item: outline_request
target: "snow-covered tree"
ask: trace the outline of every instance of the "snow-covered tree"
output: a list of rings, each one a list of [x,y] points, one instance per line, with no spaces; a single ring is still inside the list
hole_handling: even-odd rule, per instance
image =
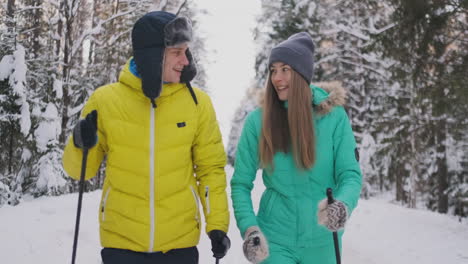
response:
[[[412,207],[417,203],[419,192],[421,200],[431,208],[444,213],[448,212],[450,206],[454,201],[449,192],[451,179],[448,167],[448,155],[450,139],[455,139],[454,145],[464,145],[464,139],[452,135],[458,134],[460,130],[465,129],[466,117],[458,116],[458,110],[466,111],[466,73],[467,69],[466,60],[466,7],[462,1],[386,1],[395,7],[395,12],[391,15],[396,26],[382,34],[379,42],[384,48],[384,56],[399,62],[390,69],[394,81],[402,90],[405,96],[400,96],[396,102],[400,109],[409,104],[411,106],[406,116],[398,115],[399,122],[402,126],[401,131],[405,133],[397,148],[403,148],[409,145],[410,148],[396,159],[395,173],[405,173],[410,175],[408,185],[414,192],[409,194],[408,201]]]
[[[236,152],[237,148],[237,144],[240,138],[245,119],[249,113],[258,107],[260,101],[262,100],[261,95],[262,90],[256,87],[254,83],[251,88],[247,90],[247,92],[236,111],[233,118],[231,122],[231,129],[229,135],[227,150],[228,163],[233,166],[235,162]]]
[[[131,43],[130,32],[135,21],[145,13],[155,10],[165,10],[176,13],[187,14],[194,22],[195,28],[199,11],[192,1],[124,0],[2,0],[0,6],[0,153],[0,206],[5,203],[17,204],[23,194],[39,195],[57,195],[77,190],[77,183],[69,179],[63,170],[61,162],[62,150],[71,131],[88,96],[97,88],[105,84],[115,82],[122,67],[131,55]],[[101,186],[106,171],[100,170],[100,176],[86,183],[87,190],[93,190]],[[204,39],[195,34],[195,44],[191,47],[196,56],[199,50],[203,53]],[[197,80],[199,84],[204,84],[203,66],[200,66]]]
[[[363,137],[372,138],[370,121],[372,117],[371,108],[379,107],[371,95],[384,92],[384,81],[389,78],[385,73],[385,69],[392,63],[387,60],[379,60],[378,53],[367,49],[371,42],[372,35],[378,34],[390,27],[387,20],[389,8],[374,1],[363,1],[358,3],[349,1],[317,1],[313,2],[300,0],[274,1],[264,0],[262,4],[262,14],[255,32],[255,41],[260,43],[256,63],[258,87],[263,87],[267,74],[267,62],[269,53],[272,47],[297,32],[304,31],[308,32],[314,40],[316,50],[313,82],[338,80],[342,82],[350,97],[347,106],[347,110],[357,137],[358,143],[361,143]],[[365,175],[375,176],[370,165],[367,165]]]
[[[19,7],[16,2],[11,0],[7,2],[6,9],[0,10],[3,14],[2,19],[2,27],[0,27],[0,53],[1,57],[0,62],[0,149],[0,182],[7,198],[5,199],[0,199],[0,205],[6,202],[12,204],[16,204],[21,194],[21,189],[17,188],[18,176],[18,171],[23,167],[23,149],[31,127],[30,108],[30,104],[28,100],[30,94],[27,88],[27,80],[26,73],[28,68],[26,62],[26,51],[24,46],[19,42],[21,35],[21,26],[16,23],[17,17],[26,9]]]
[[[258,87],[263,87],[267,74],[267,58],[272,47],[296,32],[305,31],[310,33],[316,45],[315,70],[313,82],[339,80],[348,91],[349,99],[346,108],[352,124],[361,154],[361,165],[365,182],[364,192],[366,196],[379,191],[394,191],[396,200],[411,207],[426,206],[440,212],[461,212],[460,205],[467,197],[467,154],[466,117],[468,92],[466,88],[467,78],[467,30],[466,1],[408,1],[398,0],[376,1],[372,0],[358,1],[315,1],[295,0],[273,1],[264,0],[255,39],[260,46],[256,60]],[[231,150],[238,144],[235,135],[242,126],[244,113],[235,118],[229,145]],[[245,107],[241,105],[238,110],[240,114]]]

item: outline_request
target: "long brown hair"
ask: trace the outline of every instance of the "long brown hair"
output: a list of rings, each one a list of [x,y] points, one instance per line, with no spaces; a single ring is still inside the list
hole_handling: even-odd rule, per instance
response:
[[[305,169],[311,168],[315,161],[315,140],[312,110],[312,93],[306,81],[298,73],[291,69],[291,77],[289,85],[288,98],[288,108],[284,107],[284,103],[279,98],[273,86],[270,75],[268,76],[263,104],[263,119],[262,134],[259,147],[260,161],[263,168],[274,167],[273,161],[273,157],[276,152],[282,152],[287,153],[291,150],[298,167]]]

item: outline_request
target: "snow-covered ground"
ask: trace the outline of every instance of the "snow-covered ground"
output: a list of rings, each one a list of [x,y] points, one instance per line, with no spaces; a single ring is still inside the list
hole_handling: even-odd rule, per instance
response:
[[[412,264],[416,263],[433,264],[468,264],[468,222],[459,223],[456,218],[427,211],[408,209],[390,203],[384,198],[374,198],[370,200],[361,200],[348,224],[344,237],[343,264]],[[0,209],[0,262],[11,264],[39,263],[56,264],[70,263],[71,257],[77,198],[77,193],[58,197],[45,197],[23,202],[15,207],[5,206]],[[77,264],[100,264],[100,250],[97,219],[100,191],[84,194],[83,207],[77,257]],[[229,234],[232,241],[232,247],[225,259],[221,259],[221,263],[232,264],[244,264],[249,263],[244,259],[241,248],[242,241],[232,216]],[[201,264],[214,263],[210,249],[210,243],[206,235],[202,235],[202,239],[199,247]],[[253,192],[254,201],[258,201],[263,190],[260,177],[257,177],[256,187]],[[232,168],[227,168],[228,178],[232,175]]]

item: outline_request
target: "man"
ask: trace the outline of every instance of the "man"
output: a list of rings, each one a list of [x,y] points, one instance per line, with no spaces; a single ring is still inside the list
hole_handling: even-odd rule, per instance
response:
[[[214,257],[221,258],[226,254],[230,243],[226,234],[229,222],[224,166],[226,161],[223,145],[214,110],[208,96],[200,90],[191,87],[190,82],[197,73],[188,45],[192,37],[191,25],[188,19],[166,12],[159,11],[146,14],[135,23],[132,33],[133,58],[123,68],[118,82],[98,88],[89,98],[80,116],[85,117],[78,122],[64,151],[63,164],[68,174],[77,180],[80,176],[82,149],[89,148],[86,179],[93,178],[106,155],[106,177],[103,188],[99,218],[100,223],[101,253],[104,264],[173,263],[198,263],[197,245],[200,237],[200,221],[199,204],[202,204],[206,222],[206,231],[211,240]]]

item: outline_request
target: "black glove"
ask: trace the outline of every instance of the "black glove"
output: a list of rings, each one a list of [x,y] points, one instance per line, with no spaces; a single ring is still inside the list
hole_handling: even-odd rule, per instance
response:
[[[220,230],[213,230],[209,232],[209,237],[211,241],[212,247],[213,257],[220,259],[224,257],[230,247],[230,240],[227,236],[226,233]]]
[[[83,149],[88,149],[96,145],[97,141],[97,112],[98,111],[94,110],[88,114],[85,119],[81,119],[73,129],[73,140],[75,147]]]
[[[186,56],[189,62],[190,63],[186,66],[184,66],[182,71],[180,79],[180,83],[185,83],[189,82],[193,80],[197,73],[196,65],[192,55],[189,49],[187,49],[186,52]]]

